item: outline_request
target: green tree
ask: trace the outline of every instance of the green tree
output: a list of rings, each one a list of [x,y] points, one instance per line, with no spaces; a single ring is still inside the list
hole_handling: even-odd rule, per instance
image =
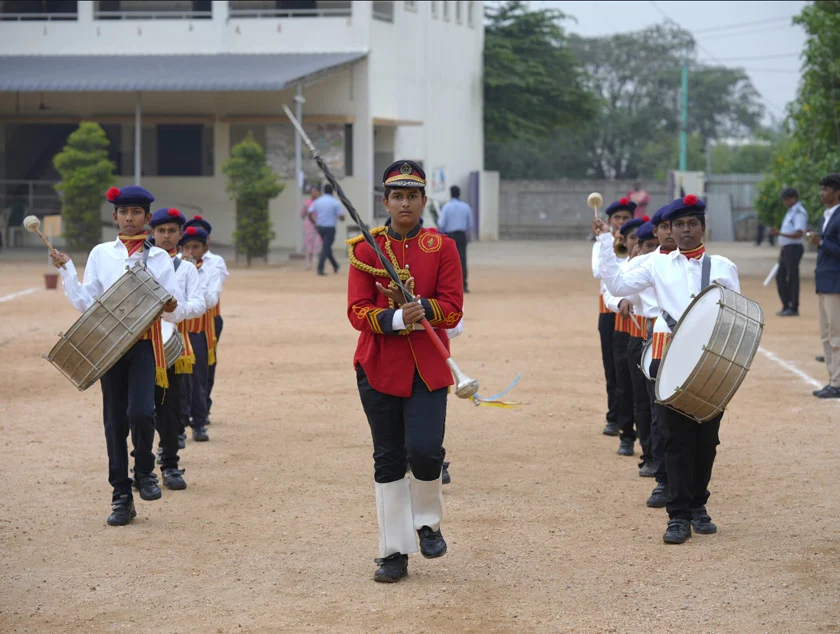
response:
[[[567,45],[566,35],[559,23],[565,18],[563,13],[554,9],[530,10],[523,1],[510,0],[497,7],[488,7],[486,14],[484,60],[484,108],[485,138],[488,143],[504,143],[514,139],[541,139],[560,126],[575,125],[593,118],[598,104],[583,87],[583,77],[578,63]]]
[[[254,257],[267,257],[269,244],[275,236],[269,215],[269,201],[279,195],[284,189],[277,176],[267,163],[262,148],[250,133],[245,139],[232,148],[231,155],[225,162],[222,168],[228,179],[226,190],[236,205],[236,228],[234,232],[234,238],[238,251],[244,254],[249,268]]]
[[[54,186],[61,198],[61,209],[63,233],[71,250],[89,250],[100,241],[102,228],[101,211],[104,194],[116,181],[114,174],[116,165],[108,159],[108,147],[110,143],[103,129],[96,122],[81,122],[79,128],[70,134],[62,151],[53,157],[53,163],[62,180]]]
[[[816,227],[823,210],[818,197],[818,180],[827,173],[838,171],[840,164],[840,0],[822,0],[807,5],[793,21],[805,28],[807,38],[803,56],[802,75],[796,100],[789,105],[786,125],[790,137],[780,144],[772,162],[772,168],[759,186],[756,208],[762,221],[767,224],[778,225],[785,211],[780,199],[780,191],[786,187],[796,187],[810,216],[812,225]]]

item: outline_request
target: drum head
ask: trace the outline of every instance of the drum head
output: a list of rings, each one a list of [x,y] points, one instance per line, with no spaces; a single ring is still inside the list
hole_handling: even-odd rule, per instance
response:
[[[712,285],[699,295],[686,310],[676,328],[661,362],[658,374],[656,390],[657,400],[664,401],[674,395],[678,388],[682,387],[695,369],[703,354],[703,347],[709,344],[716,326],[720,310],[721,290],[719,286]]]
[[[168,341],[170,337],[174,336],[175,330],[175,326],[170,322],[161,319],[162,329],[162,338],[164,342]]]
[[[653,351],[652,340],[648,340],[645,344],[643,350],[640,365],[643,375],[649,380],[653,380],[650,374],[650,369],[653,359]]]

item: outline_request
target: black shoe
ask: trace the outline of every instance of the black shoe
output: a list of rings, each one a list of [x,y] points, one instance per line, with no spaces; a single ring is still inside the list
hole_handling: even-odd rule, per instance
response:
[[[122,495],[112,501],[112,512],[107,519],[107,524],[111,526],[121,526],[126,525],[137,516],[132,497],[131,495]]]
[[[639,471],[639,477],[654,477],[656,469],[654,463],[651,461],[646,461],[640,466]]]
[[[663,536],[663,542],[670,544],[682,544],[691,537],[691,524],[688,519],[680,518],[669,519],[666,531]]]
[[[193,435],[193,441],[200,442],[205,442],[210,440],[209,436],[205,427],[199,427],[193,428],[192,437]]]
[[[178,445],[179,449],[185,449],[186,445],[186,433],[180,433],[178,436]]]
[[[821,399],[825,399],[840,398],[840,388],[830,386],[826,386],[820,390],[813,393],[815,396]]]
[[[619,436],[619,428],[617,423],[607,422],[603,430],[603,435],[612,436]]]
[[[781,311],[777,312],[777,316],[783,317],[792,316],[799,316],[799,315],[798,311],[788,308],[786,308]]]
[[[374,574],[374,581],[384,583],[395,583],[407,576],[407,570],[408,556],[399,553],[395,553],[384,558],[377,558],[374,562],[380,566]]]
[[[449,484],[451,481],[450,475],[448,471],[449,462],[444,462],[442,466],[442,484]]]
[[[337,274],[339,273],[340,267],[336,266],[335,268],[334,266],[334,273]]]
[[[820,363],[825,363],[825,356],[821,355],[819,355],[815,357],[815,360]]]
[[[163,484],[165,487],[171,490],[183,490],[187,488],[186,483],[182,476],[183,472],[175,467],[172,467],[162,470]]]
[[[419,537],[421,554],[426,558],[437,558],[443,556],[447,550],[447,546],[440,530],[434,531],[429,526],[425,526],[417,531]]]
[[[668,501],[667,486],[663,483],[657,483],[646,503],[647,506],[653,508],[664,508]]]
[[[135,473],[134,486],[139,492],[141,499],[148,501],[156,500],[161,498],[162,494],[157,482],[157,476],[153,473]]]
[[[692,510],[692,514],[691,525],[695,533],[705,535],[717,533],[717,526],[713,523],[704,506]]]
[[[627,438],[621,438],[620,441],[620,445],[617,451],[617,455],[628,456],[634,456],[634,446],[635,440]]]
[[[326,273],[322,271],[318,271],[317,274],[319,276],[326,276]]]

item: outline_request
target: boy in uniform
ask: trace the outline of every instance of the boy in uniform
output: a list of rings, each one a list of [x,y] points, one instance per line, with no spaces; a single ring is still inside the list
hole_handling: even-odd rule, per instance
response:
[[[384,192],[383,203],[391,217],[387,224],[370,232],[417,300],[408,304],[394,285],[383,286],[389,279],[374,250],[360,237],[349,240],[348,319],[360,333],[354,360],[361,401],[370,426],[374,448],[374,473],[379,533],[379,566],[374,575],[374,581],[395,583],[407,575],[408,555],[417,551],[418,536],[422,555],[430,559],[445,555],[447,547],[440,529],[442,514],[441,473],[443,458],[442,450],[448,389],[453,383],[451,371],[427,334],[418,324],[425,316],[448,347],[446,329],[455,327],[462,317],[463,285],[460,262],[454,241],[422,227],[421,216],[427,201],[425,173],[414,161],[397,161],[387,168],[383,177]],[[407,465],[411,468],[411,477],[406,477]]]
[[[136,515],[131,486],[138,489],[140,497],[145,500],[157,500],[162,496],[154,473],[155,385],[168,386],[160,319],[150,329],[100,380],[103,395],[104,423],[109,462],[109,481],[112,487],[112,512],[107,519],[108,524],[114,526],[128,524]],[[91,250],[86,263],[83,283],[79,282],[74,264],[68,255],[57,251],[52,252],[53,262],[61,275],[66,296],[80,312],[84,312],[131,267],[140,263],[172,297],[164,306],[163,318],[170,322],[182,298],[172,265],[166,252],[149,244],[144,226],[150,219],[150,206],[155,197],[140,186],[127,186],[122,189],[110,188],[106,194],[107,200],[114,205],[113,218],[120,228],[116,241],[99,244]],[[127,440],[130,431],[135,457],[134,480],[129,476],[129,460]]]

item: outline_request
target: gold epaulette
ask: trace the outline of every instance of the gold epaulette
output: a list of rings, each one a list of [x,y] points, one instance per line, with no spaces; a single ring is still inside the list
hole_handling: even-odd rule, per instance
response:
[[[359,235],[357,236],[346,240],[346,244],[351,247],[363,241],[364,239],[364,235]],[[386,232],[387,227],[383,225],[375,228],[370,231],[371,235],[379,235]]]

